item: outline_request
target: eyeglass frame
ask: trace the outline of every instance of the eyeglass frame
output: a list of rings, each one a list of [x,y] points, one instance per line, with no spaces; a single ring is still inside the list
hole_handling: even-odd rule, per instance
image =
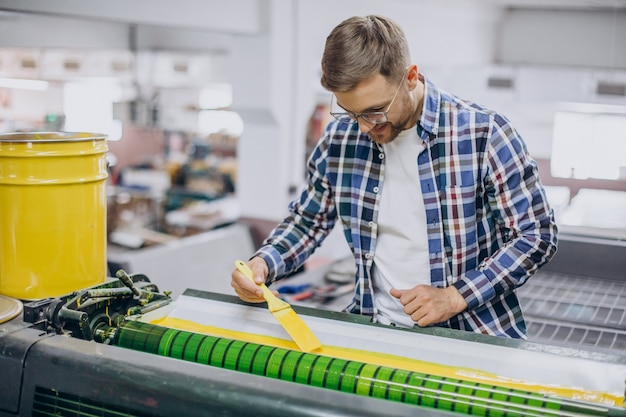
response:
[[[387,115],[390,111],[393,104],[405,80],[406,74],[409,67],[408,66],[404,73],[401,81],[390,103],[385,111],[366,111],[361,113],[347,112],[349,111],[339,112],[329,112],[332,117],[339,121],[342,121],[349,124],[353,124],[358,123],[358,119],[359,117],[366,122],[374,124],[380,124],[387,123],[388,119]],[[382,115],[385,119],[378,121],[369,120],[369,115]],[[330,108],[332,109],[335,94],[331,94],[331,99]]]

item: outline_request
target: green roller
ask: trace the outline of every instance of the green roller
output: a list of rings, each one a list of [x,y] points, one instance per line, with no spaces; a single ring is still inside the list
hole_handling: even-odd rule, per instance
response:
[[[135,321],[125,321],[114,331],[113,344],[121,347],[202,364],[328,389],[455,412],[467,415],[496,417],[549,416],[559,417],[576,416],[625,416],[624,410],[599,405],[543,395],[536,393],[404,370],[302,352],[173,329]]]

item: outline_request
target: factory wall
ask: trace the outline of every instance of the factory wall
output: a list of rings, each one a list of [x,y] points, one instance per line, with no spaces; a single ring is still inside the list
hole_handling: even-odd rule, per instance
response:
[[[283,48],[274,52],[273,59],[288,67],[295,67],[295,85],[285,78],[275,84],[273,94],[280,96],[281,89],[290,89],[286,103],[293,103],[291,117],[276,117],[277,124],[290,123],[283,128],[289,133],[276,145],[282,155],[288,148],[285,171],[292,180],[290,184],[281,183],[274,198],[288,200],[287,190],[297,184],[304,165],[304,138],[307,120],[317,102],[327,103],[330,97],[319,85],[319,64],[326,35],[339,21],[350,16],[374,13],[385,14],[397,20],[404,28],[411,45],[412,58],[422,72],[442,87],[463,97],[497,109],[509,117],[524,137],[533,156],[539,160],[543,176],[548,184],[572,186],[574,190],[585,186],[625,190],[625,182],[589,181],[564,181],[550,176],[554,113],[570,103],[588,103],[624,106],[626,97],[596,94],[596,83],[603,80],[619,83],[626,81],[626,37],[622,33],[626,27],[624,11],[617,8],[600,10],[567,9],[567,2],[562,2],[559,9],[507,7],[505,3],[478,1],[412,2],[399,0],[386,2],[384,6],[375,1],[323,1],[319,2],[295,1],[291,3],[295,22],[270,21],[270,28],[289,26],[294,27],[294,48],[289,58]],[[489,87],[490,78],[511,79],[511,87]],[[268,187],[256,187],[257,192],[267,196]],[[249,200],[259,202],[260,194]]]
[[[330,96],[319,85],[319,64],[326,35],[338,22],[350,16],[376,13],[391,16],[403,26],[410,42],[413,59],[423,73],[441,87],[464,97],[498,109],[511,119],[523,135],[533,156],[549,167],[554,112],[565,102],[625,105],[625,96],[599,96],[594,89],[598,81],[626,82],[625,11],[617,6],[592,9],[579,0],[542,2],[535,5],[520,1],[454,0],[389,0],[383,3],[371,0],[314,1],[296,0],[241,0],[230,2],[186,0],[173,6],[169,1],[111,1],[105,4],[67,0],[43,3],[31,0],[0,0],[0,47],[41,48],[125,49],[150,58],[137,61],[139,82],[147,84],[159,79],[155,62],[173,59],[172,55],[184,56],[205,55],[208,61],[207,70],[196,82],[230,82],[233,87],[233,106],[244,118],[245,130],[239,144],[240,170],[239,187],[244,216],[273,221],[281,217],[288,202],[300,184],[304,169],[306,124],[316,104],[328,102]],[[173,125],[184,118],[173,109],[166,108],[161,119]],[[511,88],[492,88],[487,84],[492,77],[511,79]],[[59,106],[58,101],[52,100],[48,107]],[[623,180],[616,188],[624,189]]]
[[[411,52],[416,63],[422,68],[438,65],[450,66],[467,65],[483,66],[490,63],[495,52],[495,45],[491,39],[500,11],[485,3],[454,1],[445,4],[434,1],[422,1],[417,8],[414,2],[399,0],[391,0],[382,5],[375,1],[270,2],[269,30],[270,48],[268,58],[273,69],[270,79],[275,113],[274,119],[281,134],[279,138],[261,137],[246,140],[247,132],[242,139],[242,146],[253,146],[255,150],[251,155],[270,153],[279,156],[278,162],[280,166],[273,176],[266,173],[276,167],[268,166],[267,160],[257,158],[242,161],[242,166],[249,170],[240,177],[241,190],[250,190],[241,194],[244,213],[248,216],[274,220],[283,214],[287,203],[299,186],[304,172],[306,127],[309,117],[318,102],[326,104],[331,96],[319,86],[320,62],[326,37],[332,28],[342,20],[353,15],[378,14],[387,15],[397,20],[404,28],[411,43]],[[459,36],[470,43],[481,45],[476,51],[452,46]],[[457,11],[443,24],[436,18],[446,7],[452,7]],[[251,54],[257,53],[250,48],[247,52],[241,52],[242,61],[248,60]],[[462,36],[458,27],[464,27]],[[268,151],[267,145],[275,150]],[[464,22],[472,23],[464,26]],[[267,209],[263,206],[273,206]]]

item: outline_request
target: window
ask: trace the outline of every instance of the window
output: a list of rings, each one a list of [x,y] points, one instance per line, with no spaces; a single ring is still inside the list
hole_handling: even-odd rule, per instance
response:
[[[86,82],[74,82],[66,83],[64,87],[64,112],[66,117],[64,130],[72,132],[84,132],[103,133],[108,135],[110,140],[119,140],[122,134],[121,121],[113,119],[113,102],[118,101],[121,94],[121,88],[117,83],[105,82]]]
[[[622,113],[593,111],[560,111],[555,114],[552,146],[551,167],[551,172],[554,177],[582,179],[626,179],[626,109]]]
[[[243,122],[240,116],[235,112],[227,109],[232,105],[232,89],[230,85],[224,84],[218,84],[205,88],[200,91],[199,102],[199,106],[200,110],[198,120],[198,132],[208,135],[216,133],[222,133],[236,137],[239,137],[243,131]]]

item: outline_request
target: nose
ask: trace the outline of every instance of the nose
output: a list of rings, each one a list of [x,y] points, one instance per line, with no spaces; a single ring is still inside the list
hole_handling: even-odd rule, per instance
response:
[[[375,125],[375,123],[372,123],[367,121],[362,118],[359,118],[358,122],[360,131],[363,133],[368,133]]]

